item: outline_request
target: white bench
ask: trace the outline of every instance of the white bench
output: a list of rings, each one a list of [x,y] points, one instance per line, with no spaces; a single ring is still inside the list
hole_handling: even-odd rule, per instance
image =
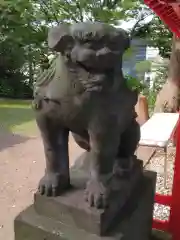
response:
[[[164,185],[166,189],[167,175],[167,148],[173,132],[179,118],[179,113],[155,113],[146,123],[141,126],[141,138],[139,142],[139,146],[144,146],[162,148],[164,149]]]

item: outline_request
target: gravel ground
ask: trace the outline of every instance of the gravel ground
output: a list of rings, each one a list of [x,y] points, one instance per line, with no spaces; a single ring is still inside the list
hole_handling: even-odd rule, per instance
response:
[[[157,150],[156,153],[149,163],[146,167],[146,169],[156,171],[157,173],[157,179],[156,188],[156,192],[160,194],[169,195],[172,193],[173,175],[173,171],[175,155],[175,148],[170,146],[169,148],[168,146],[168,153],[167,162],[168,166],[167,181],[166,189],[164,186],[164,154],[163,150]],[[155,204],[154,209],[154,217],[157,219],[164,220],[168,220],[170,212],[170,207],[157,204]]]
[[[14,240],[13,227],[13,221],[16,215],[33,202],[33,194],[36,190],[36,187],[40,177],[43,175],[44,167],[44,160],[43,149],[40,137],[29,138],[16,135],[4,135],[0,135],[0,184],[0,240]],[[173,163],[174,159],[175,149],[171,147],[168,154],[168,189],[164,189],[163,182],[163,151],[157,151],[157,152],[146,168],[154,170],[158,172],[157,185],[157,192],[167,194],[171,193],[172,183]],[[169,209],[161,206],[155,205],[155,209],[154,214],[156,218],[163,219],[167,219],[169,215]],[[70,144],[70,160],[72,164],[77,157],[83,152],[71,139]]]

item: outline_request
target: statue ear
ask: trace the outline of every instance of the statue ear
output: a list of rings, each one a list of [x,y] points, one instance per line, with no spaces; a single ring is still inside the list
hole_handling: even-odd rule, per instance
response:
[[[130,38],[128,34],[125,30],[121,29],[117,29],[114,36],[112,37],[115,39],[113,39],[116,43],[122,53],[124,53],[130,46]]]
[[[130,37],[126,31],[125,30],[121,30],[122,34],[122,38],[124,42],[124,51],[126,51],[129,47],[130,49]]]
[[[66,24],[61,24],[57,26],[50,29],[48,33],[48,44],[49,48],[55,51],[63,53],[68,47],[74,43],[74,40],[70,33],[69,26]]]

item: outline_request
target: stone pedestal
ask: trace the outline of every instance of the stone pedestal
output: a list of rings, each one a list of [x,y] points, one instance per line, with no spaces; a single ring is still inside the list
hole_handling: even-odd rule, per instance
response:
[[[122,197],[122,191],[117,191],[112,197],[110,201],[110,207],[105,210],[98,210],[94,208],[90,208],[84,200],[83,194],[84,190],[84,185],[87,175],[81,172],[72,173],[73,188],[61,197],[53,198],[48,198],[35,193],[35,198],[34,205],[19,214],[15,220],[15,240],[97,240],[146,240],[150,239],[155,189],[156,177],[156,173],[147,171],[142,175],[137,169],[131,177],[129,184],[125,183],[121,187],[127,188]]]

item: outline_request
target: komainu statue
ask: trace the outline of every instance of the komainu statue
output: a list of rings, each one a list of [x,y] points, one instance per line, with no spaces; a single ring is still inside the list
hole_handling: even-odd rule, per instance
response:
[[[120,180],[126,178],[131,174],[133,164],[137,160],[134,155],[140,136],[140,129],[135,119],[136,117],[134,107],[137,101],[137,93],[128,88],[122,73],[122,58],[124,51],[130,47],[130,41],[128,35],[124,30],[115,28],[107,24],[96,22],[88,22],[69,25],[62,24],[49,30],[48,41],[50,49],[55,51],[57,56],[55,61],[48,70],[43,80],[37,82],[35,90],[34,108],[36,115],[37,124],[41,132],[43,141],[46,160],[46,168],[44,177],[40,180],[39,187],[40,193],[49,196],[56,196],[61,194],[70,187],[69,161],[68,150],[68,141],[69,131],[71,131],[76,142],[83,148],[87,150],[87,158],[90,163],[89,176],[85,192],[85,198],[89,205],[98,208],[105,208],[108,204],[108,198],[111,188],[110,183],[115,176]]]

